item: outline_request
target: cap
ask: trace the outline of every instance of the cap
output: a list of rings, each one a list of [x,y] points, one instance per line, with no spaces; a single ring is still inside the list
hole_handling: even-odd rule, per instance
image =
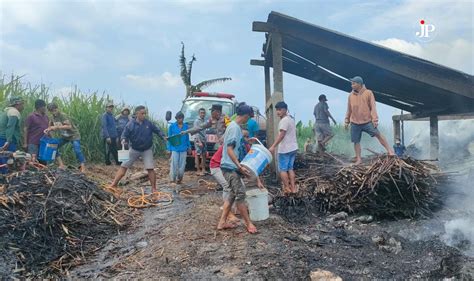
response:
[[[183,119],[184,118],[184,114],[180,111],[178,111],[175,116],[176,119]]]
[[[123,107],[123,109],[121,111],[122,114],[125,110],[129,111],[130,114],[130,108],[127,106]]]
[[[318,101],[328,101],[326,96],[327,95],[321,94],[318,99],[320,100]]]
[[[47,105],[47,109],[51,111],[52,110],[57,109],[58,107],[56,103],[50,103]]]
[[[287,104],[283,101],[279,101],[281,102],[276,103],[275,108],[278,109],[288,109],[288,108]]]
[[[363,85],[364,83],[362,77],[358,76],[356,76],[354,77],[350,79],[348,79],[352,82],[353,82]]]
[[[213,104],[210,110],[213,111],[217,110],[221,112],[222,112],[222,105],[218,104]]]
[[[106,103],[106,107],[114,107],[114,105],[113,101],[109,101]]]
[[[240,106],[237,109],[237,115],[241,116],[244,115],[249,115],[249,117],[252,113],[253,115],[253,109],[249,106],[245,104]]]
[[[12,96],[9,100],[10,105],[12,106],[23,103],[24,102],[22,97],[16,96]]]

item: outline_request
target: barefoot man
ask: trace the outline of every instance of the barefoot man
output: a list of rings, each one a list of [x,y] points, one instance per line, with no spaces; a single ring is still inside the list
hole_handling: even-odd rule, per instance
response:
[[[153,148],[153,133],[157,134],[161,139],[165,140],[167,139],[162,131],[154,124],[146,118],[146,107],[141,105],[135,108],[135,114],[136,118],[131,120],[125,127],[121,137],[122,141],[122,144],[131,143],[131,147],[129,153],[129,160],[122,163],[110,187],[116,188],[119,182],[129,168],[131,168],[135,161],[141,157],[144,163],[144,167],[147,171],[149,180],[150,180],[152,193],[156,191],[156,175],[154,169]]]
[[[269,149],[273,155],[278,147],[278,167],[280,172],[280,176],[283,183],[283,193],[296,193],[297,191],[295,180],[294,163],[298,149],[295,120],[288,113],[288,105],[282,101],[276,104],[275,107],[277,114],[281,119],[279,122],[279,135],[273,144]]]
[[[232,205],[235,200],[236,206],[244,221],[248,232],[253,234],[257,232],[256,228],[250,220],[247,208],[245,202],[245,196],[246,196],[244,183],[242,179],[243,176],[250,176],[250,171],[241,165],[239,160],[242,160],[246,153],[243,138],[243,134],[240,126],[247,123],[252,111],[251,107],[247,105],[243,105],[237,108],[237,116],[235,120],[230,123],[225,132],[224,137],[223,150],[221,162],[221,167],[225,180],[228,184],[227,188],[224,190],[226,197],[224,201],[223,211],[217,227],[218,230],[233,228],[237,227],[237,225],[230,222],[228,218]]]
[[[392,149],[389,145],[385,137],[381,134],[377,128],[378,126],[378,118],[375,100],[373,92],[365,87],[363,80],[359,75],[349,80],[351,81],[352,92],[349,94],[347,111],[345,119],[345,128],[348,129],[350,123],[351,127],[351,140],[354,144],[355,154],[356,154],[355,163],[356,165],[361,163],[361,146],[360,144],[362,132],[368,133],[371,137],[375,136],[387,151],[389,155],[395,155]]]

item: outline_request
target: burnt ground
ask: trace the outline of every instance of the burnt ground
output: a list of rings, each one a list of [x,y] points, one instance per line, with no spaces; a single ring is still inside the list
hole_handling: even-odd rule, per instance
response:
[[[136,225],[109,242],[91,258],[89,262],[70,271],[69,275],[73,278],[135,278],[220,279],[239,278],[278,279],[309,279],[310,272],[318,268],[330,271],[345,279],[376,278],[441,278],[454,276],[472,278],[474,259],[464,255],[457,249],[445,245],[438,235],[427,236],[420,240],[410,241],[399,235],[401,229],[415,229],[414,221],[382,222],[362,223],[354,220],[354,216],[331,222],[324,216],[314,214],[302,220],[288,220],[280,216],[272,208],[270,218],[262,222],[255,222],[260,232],[256,235],[247,234],[243,226],[233,230],[219,231],[215,229],[220,213],[221,193],[208,189],[205,184],[200,186],[194,172],[187,172],[182,189],[192,189],[193,196],[184,196],[174,193],[174,203],[168,207],[143,209],[137,218]],[[110,178],[113,169],[107,167],[100,176]],[[161,186],[162,191],[175,192],[165,182]],[[167,171],[164,167],[159,182],[164,182]],[[128,184],[124,189],[136,189],[138,185]]]

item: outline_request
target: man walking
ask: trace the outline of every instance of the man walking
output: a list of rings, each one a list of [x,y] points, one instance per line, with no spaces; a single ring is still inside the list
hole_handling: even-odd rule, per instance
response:
[[[135,161],[142,157],[144,164],[144,166],[148,173],[148,177],[150,181],[152,192],[156,192],[156,175],[154,169],[154,163],[152,147],[153,145],[153,133],[157,134],[161,139],[165,140],[167,139],[161,130],[154,124],[147,119],[146,118],[146,107],[141,105],[135,108],[135,114],[136,118],[129,122],[125,128],[121,138],[123,144],[130,143],[131,145],[128,161],[122,163],[114,178],[113,182],[111,183],[111,187],[116,188],[119,182],[129,168],[131,168]]]
[[[48,128],[49,124],[49,119],[46,113],[46,101],[39,99],[35,101],[35,111],[28,116],[25,122],[24,133],[24,140],[23,144],[26,151],[32,155],[32,160],[36,161],[38,156],[40,141],[44,134],[44,131]],[[43,162],[42,164],[47,164]]]
[[[104,147],[105,165],[111,165],[110,155],[112,156],[116,164],[119,164],[118,157],[117,144],[117,140],[118,134],[115,119],[113,115],[114,105],[111,101],[106,104],[106,112],[102,115],[101,124],[102,125],[101,130],[101,134],[103,139]]]
[[[278,146],[278,164],[280,172],[280,176],[283,183],[283,191],[286,193],[290,192],[293,193],[297,192],[295,181],[295,173],[293,168],[298,148],[296,133],[296,126],[295,121],[288,113],[288,105],[283,101],[276,103],[275,107],[278,117],[282,119],[279,122],[279,135],[273,144],[269,149],[273,155]]]
[[[196,137],[194,138],[195,150],[195,165],[197,172],[197,176],[204,176],[206,169],[206,154],[207,152],[205,130],[200,130],[196,132]],[[199,109],[199,114],[198,118],[194,121],[193,128],[200,128],[205,127],[206,123],[207,123],[205,119],[206,111],[203,107]]]
[[[21,113],[24,108],[24,100],[20,97],[14,96],[9,99],[9,104],[0,115],[0,152],[6,151],[13,152],[17,151],[17,146],[21,138],[20,121],[21,117]],[[6,165],[9,157],[0,157],[0,165]],[[8,168],[2,167],[0,169],[0,173],[6,174],[8,172]]]
[[[76,126],[72,122],[68,116],[59,110],[58,105],[54,103],[50,103],[47,107],[49,112],[52,114],[52,119],[50,122],[50,127],[44,131],[47,135],[54,131],[59,131],[60,137],[59,144],[58,148],[70,142],[72,145],[76,157],[80,164],[80,171],[83,172],[85,171],[85,158],[82,152],[80,142],[80,133]],[[60,168],[64,168],[64,164],[58,152],[57,160]]]
[[[188,125],[183,123],[184,118],[184,114],[181,112],[177,112],[175,117],[177,121],[169,126],[168,135],[168,140],[172,136],[179,135],[173,138],[180,138],[179,145],[174,145],[169,141],[167,145],[167,149],[171,152],[170,173],[170,178],[173,183],[181,184],[184,175],[186,164],[187,152],[190,148],[190,142],[188,134],[183,135],[179,134],[184,130],[188,130]]]
[[[351,83],[352,92],[349,94],[347,111],[345,119],[345,128],[348,129],[350,123],[351,127],[351,140],[354,144],[355,155],[355,165],[362,163],[361,154],[361,147],[360,143],[362,132],[368,133],[371,137],[375,136],[384,147],[390,156],[395,154],[386,139],[378,130],[378,118],[375,100],[373,92],[365,87],[363,80],[360,76],[356,76],[350,79]]]
[[[326,96],[323,94],[319,96],[319,103],[314,107],[314,111],[313,113],[315,117],[315,132],[318,142],[318,150],[324,151],[326,150],[326,146],[329,141],[334,135],[330,126],[329,117],[333,122],[335,126],[337,124],[335,120],[330,113],[328,105]]]
[[[225,196],[223,210],[221,217],[218,224],[217,229],[220,230],[238,227],[227,220],[233,203],[235,202],[236,206],[244,221],[248,232],[253,234],[257,232],[256,228],[250,220],[247,207],[245,203],[245,198],[246,196],[244,183],[241,176],[249,176],[250,172],[243,166],[240,163],[246,153],[243,143],[243,136],[241,128],[242,125],[247,123],[248,120],[253,109],[245,104],[237,108],[237,118],[229,124],[224,135],[223,152],[221,162],[221,167],[225,180],[228,184],[227,188],[224,190]]]

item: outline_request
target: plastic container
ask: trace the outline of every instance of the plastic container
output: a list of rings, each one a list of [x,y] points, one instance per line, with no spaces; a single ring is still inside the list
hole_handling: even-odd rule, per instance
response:
[[[181,136],[182,136],[181,134],[178,134],[168,137],[168,140],[171,146],[177,146],[181,145],[181,138],[182,140]]]
[[[253,189],[246,192],[246,200],[248,205],[249,213],[251,221],[260,221],[268,219],[269,215],[268,200],[268,191],[260,189]]]
[[[38,159],[44,161],[53,161],[55,160],[58,149],[59,144],[59,140],[55,138],[46,137],[42,137],[40,140],[40,144],[38,156]]]
[[[120,151],[119,149],[118,152],[118,161],[121,162],[125,162],[129,160],[129,150],[125,150],[123,144]]]
[[[253,171],[255,175],[259,176],[263,171],[268,164],[272,161],[272,155],[268,149],[257,139],[260,144],[252,144],[251,148],[245,157],[241,162],[241,164]]]

